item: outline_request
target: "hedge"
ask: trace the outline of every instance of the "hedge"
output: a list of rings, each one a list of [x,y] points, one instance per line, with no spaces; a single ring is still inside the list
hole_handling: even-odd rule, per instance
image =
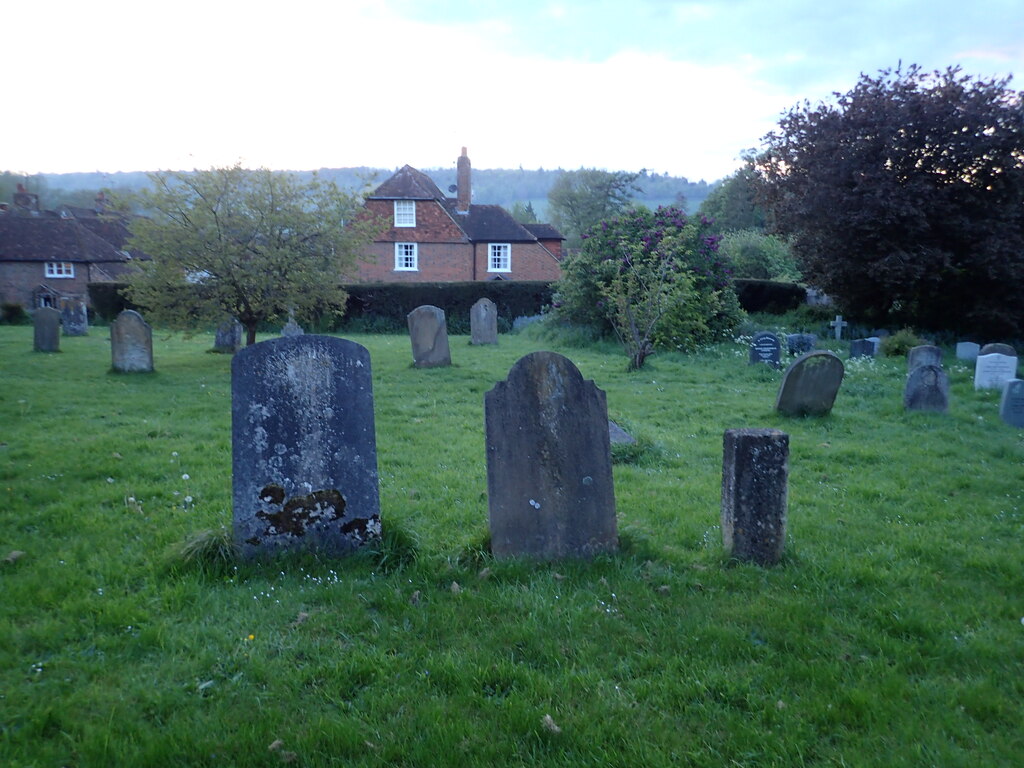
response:
[[[780,314],[802,306],[806,301],[806,289],[796,284],[791,283],[752,279],[735,279],[734,285],[740,305],[746,312]]]

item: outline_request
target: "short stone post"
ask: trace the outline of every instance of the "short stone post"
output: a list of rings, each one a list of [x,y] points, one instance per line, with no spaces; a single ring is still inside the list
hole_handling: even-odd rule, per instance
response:
[[[721,522],[724,547],[735,559],[771,566],[779,561],[783,553],[786,535],[789,435],[776,429],[734,429],[724,432],[724,445]]]

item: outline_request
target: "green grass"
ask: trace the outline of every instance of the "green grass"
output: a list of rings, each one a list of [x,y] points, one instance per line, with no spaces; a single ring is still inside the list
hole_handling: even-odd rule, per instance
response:
[[[534,335],[503,336],[497,347],[471,347],[466,336],[452,338],[453,368],[413,370],[408,339],[400,336],[352,336],[372,353],[384,540],[374,551],[339,562],[298,555],[267,564],[233,564],[221,528],[230,525],[230,357],[205,353],[213,337],[155,334],[155,375],[112,375],[106,331],[61,340],[61,354],[33,353],[31,327],[0,328],[0,601],[0,765],[12,768],[74,766],[681,766],[1015,766],[1024,754],[1024,547],[1024,434],[999,421],[997,392],[973,392],[971,370],[951,363],[952,403],[949,415],[902,412],[903,360],[853,361],[831,417],[789,420],[772,412],[781,372],[746,365],[746,347],[727,343],[693,355],[655,356],[643,371],[627,375],[624,355],[609,345],[565,347]],[[622,553],[588,562],[494,562],[488,554],[482,395],[524,354],[540,348],[561,350],[607,393],[610,416],[640,438],[640,447],[616,456],[615,478]],[[789,534],[784,562],[771,570],[731,562],[722,554],[719,524],[722,432],[734,427],[777,427],[791,435]]]

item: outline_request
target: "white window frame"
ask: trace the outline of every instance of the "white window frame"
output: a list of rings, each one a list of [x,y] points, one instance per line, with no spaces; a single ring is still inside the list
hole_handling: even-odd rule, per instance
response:
[[[416,202],[413,200],[394,200],[394,227],[416,227]]]
[[[395,254],[394,271],[418,271],[418,244],[406,242],[395,242]]]
[[[511,272],[511,245],[508,243],[490,243],[488,246],[488,267],[487,271],[493,273],[507,273]]]
[[[46,262],[45,267],[45,276],[48,278],[75,278],[74,264],[71,262]]]

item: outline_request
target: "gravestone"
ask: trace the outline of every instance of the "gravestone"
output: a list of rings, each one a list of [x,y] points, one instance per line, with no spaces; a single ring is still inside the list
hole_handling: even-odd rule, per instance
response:
[[[798,334],[790,334],[786,336],[789,355],[800,355],[812,351],[816,346],[818,340],[816,335],[807,333],[802,333]]]
[[[153,361],[152,330],[139,313],[133,310],[123,310],[110,326],[110,335],[113,370],[119,372],[150,372],[154,370]]]
[[[880,354],[882,341],[884,337],[875,335],[866,338],[865,340],[871,342],[873,345],[873,356],[877,356]]]
[[[61,318],[64,336],[87,336],[89,327],[86,303],[79,299],[66,299],[62,301]]]
[[[732,429],[724,433],[721,521],[724,548],[735,558],[764,565],[776,564],[782,556],[786,537],[789,437],[786,433],[772,429]]]
[[[471,345],[497,344],[497,308],[494,302],[487,298],[480,298],[472,307],[470,313],[471,337]]]
[[[837,315],[834,320],[829,323],[830,327],[832,327],[834,331],[834,338],[839,341],[842,337],[842,329],[848,326],[848,322],[844,320],[842,315]]]
[[[978,344],[974,342],[958,342],[956,346],[956,356],[958,360],[963,360],[972,362],[976,361],[979,354],[980,348]]]
[[[850,344],[850,358],[865,357],[875,357],[877,348],[875,341],[870,338],[852,340]]]
[[[485,396],[485,415],[489,518],[492,552],[497,559],[522,556],[546,559],[589,556],[618,549],[607,411],[605,393],[583,377],[572,362],[559,354],[543,351],[526,355],[513,365],[506,380],[498,383]]]
[[[243,326],[236,320],[232,318],[220,324],[217,328],[215,334],[214,348],[214,352],[233,354],[241,350],[242,344]]]
[[[418,368],[451,366],[451,359],[444,311],[432,305],[419,306],[407,315],[407,320],[412,347],[414,366]]]
[[[1012,379],[1004,385],[1000,406],[1000,416],[1005,423],[1019,429],[1024,429],[1024,380],[1018,379]]]
[[[777,411],[787,416],[826,415],[831,411],[844,375],[844,367],[838,356],[826,349],[807,353],[796,359],[783,376],[775,407]]]
[[[779,367],[781,354],[781,339],[773,332],[758,332],[752,338],[749,355],[749,364],[765,363],[775,367]]]
[[[637,442],[635,438],[619,425],[610,419],[608,425],[610,444],[626,444],[631,445]]]
[[[288,550],[306,550],[338,555],[350,552],[380,536],[380,512],[370,356],[366,349],[353,341],[318,335],[301,335],[268,340],[242,349],[232,359],[232,438],[233,540],[245,558]]]
[[[984,389],[1002,389],[1006,382],[1016,378],[1018,357],[997,353],[979,354],[976,362],[974,384],[975,390]]]
[[[45,353],[59,352],[60,336],[61,313],[52,307],[44,307],[34,311],[34,351]]]
[[[1015,348],[1010,345],[1001,343],[989,343],[980,348],[978,355],[996,354],[1000,354],[1008,356],[1016,357],[1017,355]]]
[[[281,333],[281,337],[294,337],[304,334],[304,330],[295,320],[293,316],[289,316],[289,320],[283,327]]]
[[[908,375],[905,387],[903,401],[905,410],[939,412],[944,413],[948,411],[950,385],[948,376],[940,365],[928,364],[921,364],[912,369]]]
[[[921,365],[933,365],[941,367],[943,354],[941,348],[931,345],[919,345],[910,349],[907,354],[907,366],[909,372]]]

